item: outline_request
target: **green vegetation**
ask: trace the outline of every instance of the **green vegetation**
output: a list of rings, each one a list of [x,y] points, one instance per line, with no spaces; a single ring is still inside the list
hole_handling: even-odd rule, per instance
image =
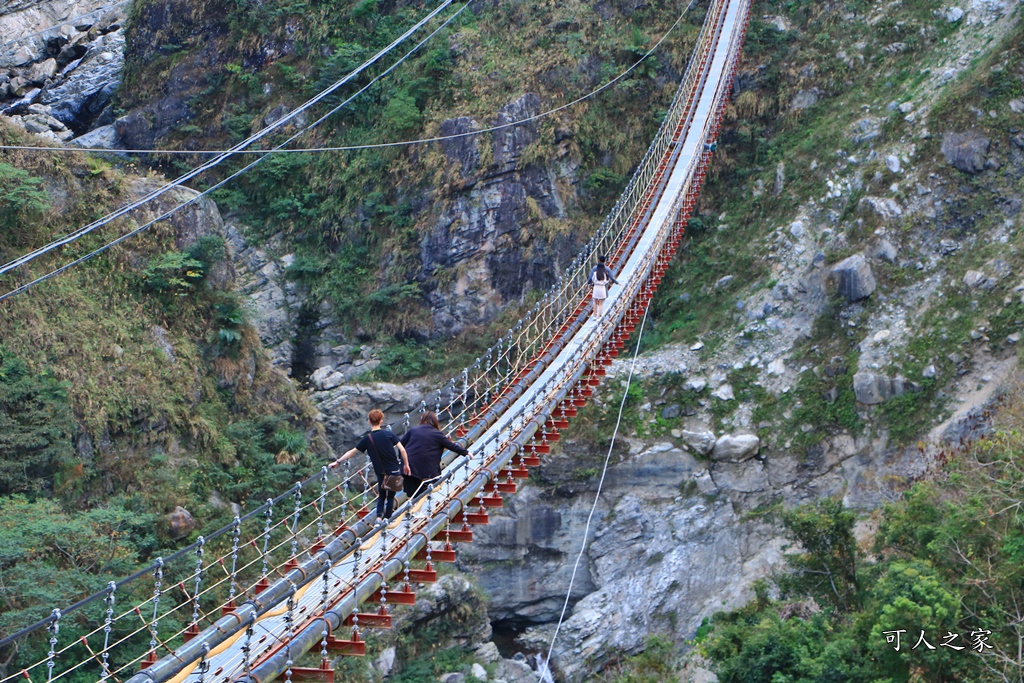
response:
[[[154,516],[115,497],[104,505],[81,513],[69,513],[62,510],[56,501],[43,499],[33,501],[21,495],[0,497],[0,633],[8,633],[48,615],[55,605],[65,606],[104,588],[109,581],[121,578],[135,570],[141,555],[159,547],[153,529]],[[88,632],[85,619],[68,619],[62,625],[61,635],[68,644]],[[45,656],[47,644],[41,637],[25,643],[24,661],[34,661]],[[101,604],[89,616],[100,618]]]
[[[1022,664],[1017,644],[1022,634],[1018,608],[1022,598],[1021,539],[1024,535],[1019,509],[1024,481],[1017,459],[1024,444],[1024,433],[1017,428],[1000,432],[953,453],[941,481],[915,484],[901,500],[885,507],[870,555],[858,550],[853,534],[854,515],[835,500],[822,501],[782,514],[782,522],[800,551],[789,554],[789,572],[775,577],[775,591],[760,586],[757,599],[740,610],[716,615],[698,637],[698,648],[713,660],[722,683],[761,681],[825,682],[992,681],[1017,680]],[[1019,416],[1021,396],[1017,392],[1003,411],[1014,423]],[[887,632],[902,629],[900,651],[887,641]],[[933,650],[919,642],[922,630]],[[992,649],[977,644],[983,635]],[[965,647],[958,651],[942,644]],[[953,641],[947,633],[961,634]]]
[[[666,638],[653,634],[648,639],[642,652],[636,655],[626,657],[609,667],[596,679],[602,683],[662,683],[671,679],[676,670],[678,656],[674,644]]]
[[[395,676],[391,679],[397,683],[431,683],[444,673],[456,672],[467,668],[472,661],[471,653],[462,648],[456,647],[446,649],[433,652],[428,656],[412,660]],[[480,679],[467,674],[466,679],[467,683],[481,683]]]
[[[20,223],[34,221],[49,208],[49,202],[45,191],[40,188],[43,182],[41,178],[33,177],[25,170],[6,163],[0,163],[0,214],[0,230],[10,230],[17,227]]]
[[[104,587],[109,582],[231,520],[230,508],[210,502],[211,493],[249,509],[311,472],[325,447],[311,410],[286,379],[268,367],[254,330],[247,324],[238,296],[224,289],[226,248],[221,236],[184,237],[177,223],[158,225],[128,248],[109,252],[0,305],[0,579],[0,633],[8,633]],[[0,202],[0,257],[5,261],[99,216],[129,198],[127,177],[102,161],[78,155],[54,157],[5,151],[0,156],[5,195]],[[101,244],[125,229],[118,222],[5,277],[5,291]],[[199,524],[192,538],[172,539],[165,515],[180,505],[191,512]],[[68,643],[102,619],[102,603],[61,626]],[[0,138],[7,144],[31,144],[17,133],[0,125]],[[18,662],[40,653],[29,649],[45,645],[45,639],[23,646]]]
[[[0,494],[25,493],[39,494],[58,486],[61,470],[75,466],[71,444],[73,421],[67,398],[67,384],[61,382],[47,372],[34,374],[22,360],[12,356],[0,346]]]

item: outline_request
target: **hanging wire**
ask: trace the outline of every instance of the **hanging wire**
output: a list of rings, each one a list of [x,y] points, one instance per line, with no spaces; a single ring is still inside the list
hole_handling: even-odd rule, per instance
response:
[[[199,629],[200,609],[200,592],[203,575],[203,560],[205,541],[204,537],[200,536],[198,546],[195,552],[196,556],[195,585],[193,601],[192,625],[197,633]]]
[[[291,532],[291,558],[297,561],[298,549],[298,540],[299,520],[302,508],[302,483],[298,482],[295,486],[294,497],[294,505],[293,520]]]
[[[233,521],[231,557],[230,583],[228,605],[234,605],[237,588],[237,563],[239,551],[240,533],[240,528],[241,522],[240,517],[236,515]]]
[[[101,656],[101,666],[103,674],[100,680],[105,682],[111,675],[109,664],[109,647],[110,635],[112,631],[113,618],[115,599],[115,594],[117,587],[115,582],[108,582],[108,592],[106,600],[106,608],[103,632],[104,632],[104,644]]]
[[[56,650],[60,628],[61,611],[58,609],[53,609],[51,614],[52,618],[52,622],[47,628],[50,635],[49,640],[49,651],[47,657],[47,680],[52,681],[55,664]]]
[[[0,267],[0,275],[43,254],[76,240],[118,218],[217,165],[237,152],[284,125],[323,98],[328,96],[399,44],[451,4],[455,0],[444,0],[439,6],[390,45],[338,82],[241,143],[231,150],[217,156],[166,185],[160,187],[141,198],[45,246]],[[264,160],[267,156],[261,155],[247,165],[208,187],[186,201],[104,245],[0,296],[0,302],[24,291],[98,255],[145,230],[184,207],[190,205],[249,170]],[[289,144],[314,126],[318,125],[395,68],[469,6],[469,1],[438,28],[398,61],[349,98],[313,123],[301,129],[272,150],[277,151]]]
[[[325,513],[326,501],[328,493],[327,485],[328,477],[328,467],[322,467],[320,476],[321,488],[320,495],[318,500],[317,515],[317,541],[320,542],[325,538]]]
[[[272,524],[273,512],[273,499],[268,498],[266,502],[267,508],[265,512],[265,523],[263,537],[263,545],[261,553],[262,564],[261,579],[266,581],[268,577],[269,567],[269,558],[268,554]]]
[[[154,586],[152,602],[153,604],[153,615],[150,626],[151,637],[150,644],[150,652],[155,656],[159,642],[159,625],[160,617],[159,608],[164,570],[164,559],[161,557],[157,559],[157,564],[154,574]]]

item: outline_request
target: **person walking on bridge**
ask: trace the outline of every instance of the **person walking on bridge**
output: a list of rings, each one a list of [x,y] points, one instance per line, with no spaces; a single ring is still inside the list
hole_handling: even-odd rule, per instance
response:
[[[598,257],[598,264],[594,266],[589,275],[588,280],[588,284],[593,286],[594,313],[598,316],[602,315],[604,301],[608,295],[608,290],[612,283],[619,284],[617,280],[613,277],[610,270],[605,264],[606,258],[602,255]]]
[[[411,498],[418,493],[424,481],[434,479],[441,475],[441,459],[445,448],[461,455],[468,455],[469,451],[451,440],[441,431],[438,419],[434,412],[427,411],[421,416],[420,424],[406,432],[399,442],[407,448],[412,475],[404,477],[404,491]]]
[[[391,430],[382,428],[384,413],[378,409],[372,409],[367,416],[371,428],[355,446],[332,463],[329,467],[334,467],[360,452],[368,454],[376,475],[379,494],[376,508],[377,522],[389,519],[394,509],[395,490],[388,490],[385,486],[385,476],[411,475],[408,455],[403,445]],[[400,464],[396,449],[401,457]]]

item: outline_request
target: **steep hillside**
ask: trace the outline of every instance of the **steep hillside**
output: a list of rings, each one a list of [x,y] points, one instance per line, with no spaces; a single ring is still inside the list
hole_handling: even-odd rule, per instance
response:
[[[977,0],[954,7],[931,0],[815,2],[756,1],[740,74],[690,238],[656,298],[593,538],[554,655],[558,673],[570,679],[666,680],[690,640],[724,680],[749,680],[754,671],[822,681],[842,664],[878,656],[885,666],[855,670],[865,680],[987,680],[983,671],[889,656],[868,618],[925,618],[884,609],[926,583],[942,603],[1005,608],[978,599],[978,581],[1017,581],[1019,521],[1000,513],[978,544],[992,561],[990,574],[963,572],[950,553],[996,494],[981,474],[992,463],[1012,474],[1019,443],[1019,410],[1002,414],[999,434],[972,451],[950,448],[989,429],[988,403],[1015,374],[1024,318],[1020,217],[1024,193],[1024,60],[1021,3]],[[698,4],[654,57],[613,88],[537,123],[439,144],[275,156],[186,215],[0,308],[0,459],[4,520],[35,513],[46,525],[11,540],[0,570],[19,565],[0,628],[16,625],[197,531],[173,526],[166,514],[185,506],[203,529],[302,475],[332,439],[347,444],[359,412],[374,403],[400,414],[418,401],[420,386],[355,386],[354,377],[406,378],[457,368],[546,287],[597,225],[644,149],[676,85],[705,9]],[[126,41],[124,82],[101,122],[105,144],[195,150],[221,148],[274,121],[379,49],[426,10],[416,2],[311,0],[287,3],[139,0],[127,16]],[[609,80],[646,52],[683,10],[683,3],[478,1],[399,69],[301,140],[305,147],[367,144],[465,132],[519,119],[564,104]],[[502,649],[546,650],[564,597],[621,396],[628,362],[619,360],[613,376],[542,469],[459,560],[480,584]],[[16,256],[206,158],[152,154],[129,161],[0,152],[0,256]],[[844,584],[833,590],[781,579],[767,593],[754,581],[807,566],[817,548],[787,560],[784,546],[809,528],[834,534]],[[91,561],[70,567],[53,552],[53,528],[81,533]],[[411,659],[424,653],[399,640],[397,674],[412,682],[443,672]],[[28,592],[34,576],[67,571],[60,595]],[[949,482],[915,488],[905,503],[872,514],[951,466]],[[285,374],[317,388],[320,417]],[[785,667],[768,661],[774,641],[797,653]],[[843,501],[788,515],[781,511],[824,498]],[[921,523],[928,540],[897,524],[901,514]],[[201,179],[203,188],[241,166],[237,161]],[[1008,477],[1006,505],[1019,504],[1016,478]],[[460,648],[490,637],[477,623]],[[3,283],[8,287],[43,271],[42,263]],[[451,662],[490,661],[463,648]],[[4,126],[4,141],[39,140]],[[979,496],[958,497],[963,475]],[[498,647],[485,643],[474,652],[494,660]],[[830,659],[809,646],[830,639]],[[955,627],[941,619],[907,628]],[[966,501],[962,518],[938,522]]]
[[[437,144],[273,158],[218,195],[219,204],[238,214],[245,238],[261,241],[273,236],[288,261],[286,276],[301,287],[301,296],[286,312],[297,377],[338,359],[301,352],[322,342],[437,340],[489,323],[505,308],[525,304],[531,291],[546,289],[602,218],[649,141],[673,93],[704,11],[695,7],[659,52],[618,85],[580,104],[529,124]],[[259,11],[249,6],[146,1],[137,6],[129,29],[127,67],[120,102],[125,114],[115,126],[127,146],[220,147],[277,118],[360,63],[424,13],[420,5],[389,2],[306,2]],[[653,6],[630,3],[481,3],[476,3],[389,76],[301,139],[301,147],[372,144],[467,132],[514,121],[563,105],[609,81],[642,56],[682,13],[685,3]],[[361,80],[329,99],[333,105],[367,81]],[[173,170],[194,160],[163,160],[153,159]]]
[[[753,581],[787,571],[783,548],[795,535],[781,524],[783,509],[831,496],[861,514],[856,538],[870,544],[872,511],[900,496],[916,480],[933,478],[950,458],[969,469],[971,454],[953,454],[951,446],[986,432],[989,401],[1013,381],[1024,314],[1020,285],[1021,203],[1024,192],[1024,67],[1020,3],[978,3],[953,8],[934,2],[862,3],[756,3],[735,93],[689,242],[659,292],[639,363],[623,416],[626,433],[615,452],[597,527],[556,652],[560,669],[573,681],[615,662],[617,653],[641,651],[652,633],[668,635],[680,645],[693,638],[703,619],[753,597]],[[544,465],[533,503],[516,509],[484,544],[474,547],[472,562],[485,590],[499,597],[499,617],[535,647],[546,647],[562,599],[617,413],[629,361],[620,359],[604,397],[573,426],[559,456]],[[713,651],[727,680],[754,680],[753,671],[812,679],[830,666],[769,667],[770,655],[725,642]],[[742,643],[741,631],[768,614],[755,606],[722,620],[724,637]],[[856,675],[916,680],[917,659],[902,658]],[[993,542],[992,563],[1012,562],[1012,527]],[[948,567],[955,549],[935,546],[915,555]],[[1000,621],[1002,647],[1014,651],[1015,630]],[[867,602],[897,600],[897,593],[857,595]],[[972,585],[946,575],[953,596]],[[885,640],[862,645],[872,656],[884,654]],[[948,680],[935,668],[924,680]],[[793,600],[817,594],[796,591],[785,595]],[[957,625],[967,634],[968,614]]]
[[[67,604],[199,531],[226,524],[239,508],[251,507],[306,473],[327,448],[310,404],[267,359],[234,291],[235,274],[225,247],[223,223],[216,206],[209,201],[195,204],[139,239],[3,303],[0,312],[0,499],[3,541],[0,631],[46,615],[54,604]],[[163,181],[83,155],[51,157],[28,152],[0,152],[0,254],[4,261],[147,191]],[[125,221],[118,221],[59,252],[7,274],[5,286],[16,287],[66,259],[80,256],[126,230]],[[134,218],[139,222],[196,193],[177,189]],[[5,144],[27,144],[31,139],[0,121],[0,139]],[[64,544],[81,542],[81,554],[58,552]],[[34,518],[39,526],[26,529],[15,521]]]

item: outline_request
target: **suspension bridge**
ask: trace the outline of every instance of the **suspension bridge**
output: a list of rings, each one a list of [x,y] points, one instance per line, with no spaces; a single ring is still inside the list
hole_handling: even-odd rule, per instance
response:
[[[470,450],[470,456],[447,456],[441,477],[413,501],[402,498],[388,525],[374,518],[375,491],[369,466],[327,468],[208,536],[69,607],[54,609],[49,617],[0,641],[0,648],[18,648],[27,655],[0,683],[87,680],[139,683],[230,683],[236,681],[335,681],[332,663],[340,656],[366,656],[365,629],[390,627],[396,606],[415,604],[417,586],[437,581],[436,563],[455,561],[457,544],[472,542],[474,526],[488,523],[489,510],[503,506],[503,497],[515,493],[593,392],[638,325],[683,237],[715,143],[747,25],[751,0],[711,0],[702,30],[678,90],[661,127],[622,196],[580,255],[538,304],[473,365],[424,400]],[[602,316],[590,315],[588,273],[595,255],[604,253],[621,286],[612,288]]]

